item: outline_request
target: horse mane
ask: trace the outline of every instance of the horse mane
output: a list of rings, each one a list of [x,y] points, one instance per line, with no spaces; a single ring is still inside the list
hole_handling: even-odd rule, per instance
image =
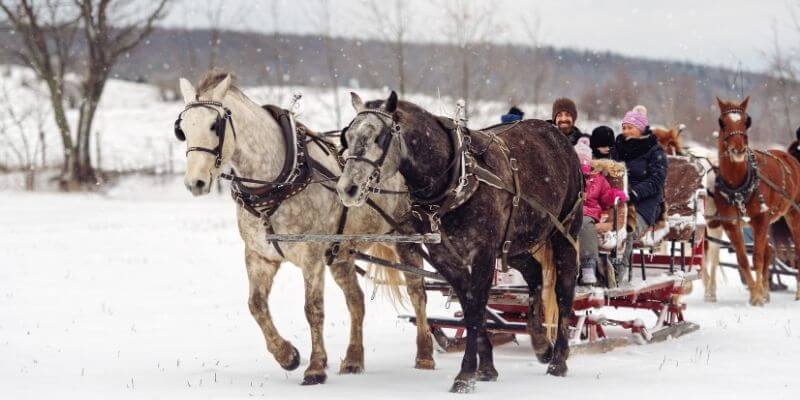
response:
[[[399,122],[407,123],[410,126],[417,126],[426,129],[427,125],[438,126],[436,120],[436,116],[432,114],[428,111],[416,104],[405,100],[400,100],[399,99],[397,109],[402,112],[397,113]],[[385,100],[372,100],[365,102],[364,107],[370,109],[379,109],[385,102]],[[419,124],[426,124],[424,125],[417,125]]]
[[[231,89],[239,90],[236,86],[238,79],[231,71],[216,67],[206,72],[197,85],[196,93],[202,94],[214,88],[228,76],[231,76],[232,83],[231,84]]]

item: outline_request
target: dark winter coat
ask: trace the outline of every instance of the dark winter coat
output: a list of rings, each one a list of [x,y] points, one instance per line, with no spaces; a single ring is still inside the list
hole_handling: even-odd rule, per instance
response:
[[[590,138],[591,136],[582,132],[575,126],[573,126],[571,131],[569,135],[567,135],[570,141],[573,146],[577,144],[578,140],[582,137],[585,137]],[[554,121],[552,120],[551,120],[546,121],[552,124],[555,125]]]
[[[666,155],[654,136],[648,129],[643,137],[631,139],[626,139],[623,135],[619,135],[616,140],[614,155],[615,160],[624,162],[627,169],[630,201],[635,205],[637,211],[649,225],[653,225],[662,211],[662,206],[664,198],[664,188],[667,172],[668,163]]]

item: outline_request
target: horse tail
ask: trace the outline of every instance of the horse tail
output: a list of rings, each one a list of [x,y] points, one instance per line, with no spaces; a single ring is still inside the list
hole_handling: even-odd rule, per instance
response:
[[[405,306],[405,298],[400,287],[405,285],[405,280],[402,272],[395,269],[382,266],[375,264],[368,264],[366,277],[370,279],[376,287],[381,286],[385,287],[385,292],[393,306]],[[367,253],[374,257],[383,259],[398,264],[400,260],[394,248],[380,243],[375,243],[369,249]]]
[[[558,316],[559,312],[557,298],[555,291],[556,267],[553,257],[553,251],[552,246],[549,241],[537,249],[533,254],[534,258],[538,261],[542,268],[542,298],[544,309],[544,325],[546,329],[547,338],[552,341],[555,339],[558,326]]]

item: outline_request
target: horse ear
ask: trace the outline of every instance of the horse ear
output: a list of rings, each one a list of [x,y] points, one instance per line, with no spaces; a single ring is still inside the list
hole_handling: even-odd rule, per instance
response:
[[[384,105],[385,109],[386,112],[391,113],[395,112],[397,108],[398,101],[398,97],[395,91],[393,90]]]
[[[231,76],[227,75],[221,82],[217,84],[214,88],[212,92],[212,99],[218,101],[222,101],[230,87],[231,83]]]
[[[365,108],[363,100],[362,100],[358,94],[354,92],[350,92],[351,98],[351,103],[356,112],[360,112]]]
[[[740,105],[740,107],[744,110],[746,110],[749,102],[750,96],[747,96],[744,100]]]
[[[724,102],[717,96],[716,98],[718,105],[720,109],[721,110],[722,110],[724,106]]]
[[[196,100],[196,90],[188,80],[184,78],[179,78],[179,87],[183,97],[185,103],[187,104]]]

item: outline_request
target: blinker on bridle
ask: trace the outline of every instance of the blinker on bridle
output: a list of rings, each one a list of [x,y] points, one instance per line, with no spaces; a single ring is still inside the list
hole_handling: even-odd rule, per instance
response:
[[[212,110],[218,114],[212,127],[218,139],[218,143],[216,147],[212,149],[198,146],[189,147],[186,152],[186,155],[193,151],[199,151],[209,153],[215,156],[215,168],[220,168],[222,161],[222,155],[227,124],[230,123],[235,141],[236,137],[236,133],[232,118],[232,112],[220,102],[208,100],[198,100],[189,103],[179,115],[174,124],[174,131],[176,138],[180,141],[185,141],[186,137],[184,132],[180,126],[183,114],[190,109],[200,107],[206,108]]]
[[[393,141],[394,137],[398,135],[400,131],[400,125],[395,120],[393,115],[377,109],[365,109],[356,113],[356,119],[359,115],[366,114],[374,114],[391,120],[391,125],[382,118],[379,118],[383,125],[381,131],[376,139],[376,141],[382,152],[380,156],[377,160],[372,160],[360,155],[349,155],[343,159],[345,162],[352,160],[364,162],[372,166],[373,170],[368,180],[368,185],[372,181],[376,181],[380,184],[380,175],[382,167],[387,156],[389,147]],[[348,149],[348,144],[345,135],[350,126],[353,122],[342,130],[340,137],[342,148]]]

